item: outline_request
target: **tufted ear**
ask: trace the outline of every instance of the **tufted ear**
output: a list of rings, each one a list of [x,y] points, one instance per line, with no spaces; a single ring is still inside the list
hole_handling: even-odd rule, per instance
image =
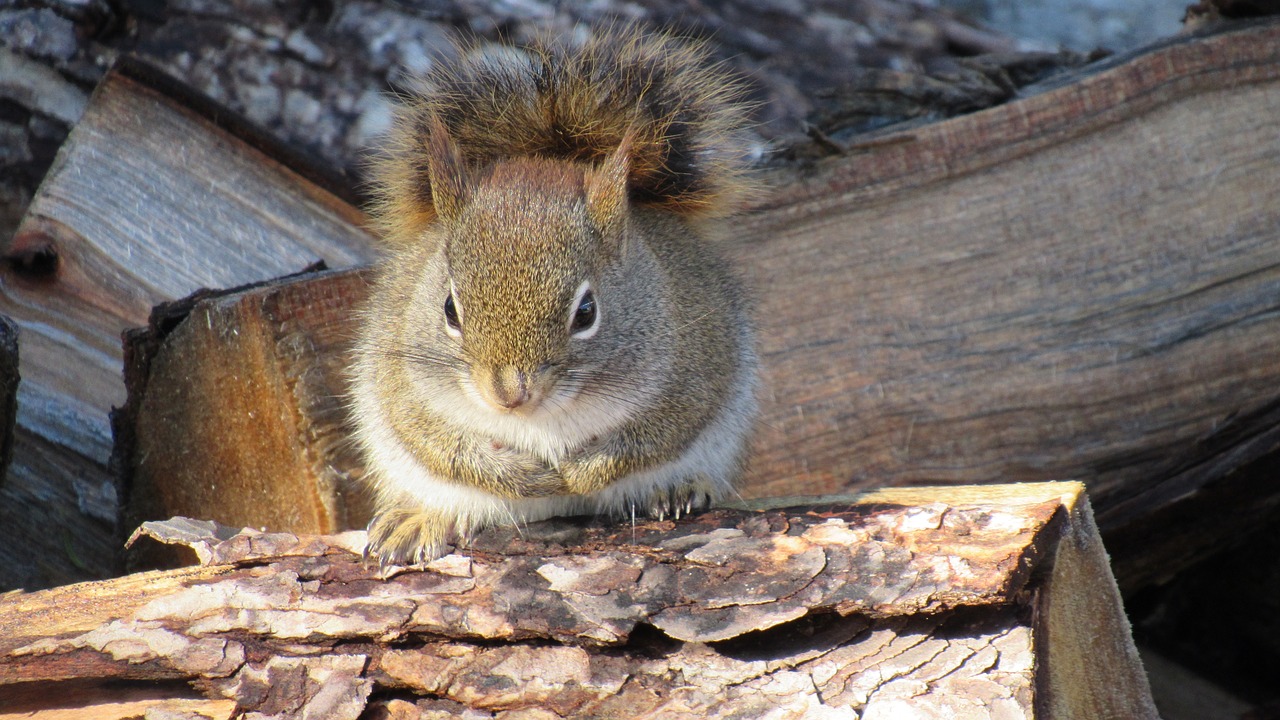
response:
[[[600,165],[587,172],[585,186],[588,212],[592,221],[606,238],[620,240],[624,235],[629,212],[628,193],[628,181],[631,164],[632,133],[628,133],[613,153]]]
[[[447,223],[456,222],[469,200],[470,192],[470,179],[460,150],[449,134],[443,122],[433,114],[428,121],[427,147],[429,178],[433,205],[438,216]]]

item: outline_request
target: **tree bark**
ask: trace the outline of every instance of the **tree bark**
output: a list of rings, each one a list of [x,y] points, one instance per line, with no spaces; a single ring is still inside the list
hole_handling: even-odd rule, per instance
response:
[[[0,686],[39,687],[12,710],[74,709],[104,717],[96,703],[112,680],[186,680],[201,693],[173,699],[171,685],[157,686],[155,703],[233,700],[235,711],[278,717],[357,718],[375,696],[385,712],[433,718],[428,712],[548,710],[563,718],[834,717],[891,718],[909,707],[916,717],[1156,718],[1081,484],[1048,483],[981,487],[900,489],[821,499],[785,509],[721,509],[681,521],[600,525],[573,518],[482,532],[470,545],[416,570],[379,572],[359,558],[363,532],[327,537],[228,531],[211,523],[180,520],[146,525],[139,534],[194,549],[202,565],[0,598]]]

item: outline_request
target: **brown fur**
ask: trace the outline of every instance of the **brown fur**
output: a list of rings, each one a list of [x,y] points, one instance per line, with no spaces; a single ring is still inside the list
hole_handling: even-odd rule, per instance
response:
[[[370,466],[366,478],[377,495],[378,513],[369,526],[370,550],[384,563],[423,562],[480,528],[573,513],[678,515],[704,508],[728,492],[741,474],[756,407],[756,360],[746,296],[706,235],[716,219],[738,210],[748,190],[749,143],[737,84],[720,69],[707,66],[706,46],[624,28],[578,45],[543,38],[523,50],[470,48],[452,69],[436,69],[401,111],[387,151],[376,167],[378,203],[374,210],[392,251],[378,274],[352,371],[355,430]],[[589,332],[573,333],[574,304],[590,289],[599,309]]]
[[[394,244],[416,241],[437,215],[439,202],[449,203],[457,188],[432,189],[444,176],[433,176],[432,165],[461,163],[473,173],[504,159],[527,157],[600,164],[612,159],[623,144],[629,201],[695,217],[724,216],[738,210],[752,187],[746,178],[752,147],[743,130],[747,126],[740,83],[722,68],[708,63],[707,45],[664,34],[644,34],[633,28],[604,31],[582,44],[542,37],[521,50],[469,47],[459,48],[460,60],[448,68],[437,66],[404,101],[385,153],[373,164],[375,195],[374,217],[386,239]]]

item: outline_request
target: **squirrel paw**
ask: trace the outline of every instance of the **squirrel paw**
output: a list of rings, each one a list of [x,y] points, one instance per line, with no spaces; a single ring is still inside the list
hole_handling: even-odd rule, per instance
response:
[[[376,557],[383,568],[389,565],[417,565],[429,562],[445,554],[448,549],[448,540],[454,528],[453,521],[440,513],[426,509],[397,507],[378,512],[368,524],[368,542],[365,549],[365,558]]]
[[[661,521],[669,517],[677,520],[684,516],[689,516],[707,510],[720,494],[716,485],[703,476],[699,475],[683,483],[655,491],[642,508],[646,515]]]

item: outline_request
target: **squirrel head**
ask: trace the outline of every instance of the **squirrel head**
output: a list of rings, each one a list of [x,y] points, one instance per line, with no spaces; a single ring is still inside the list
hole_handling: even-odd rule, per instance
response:
[[[614,359],[623,332],[649,309],[622,306],[638,304],[632,289],[621,292],[623,266],[633,266],[638,244],[628,242],[630,229],[627,184],[630,143],[625,140],[609,158],[597,165],[555,159],[517,158],[497,161],[478,169],[468,167],[443,127],[436,127],[428,149],[431,182],[446,277],[439,278],[437,320],[465,367],[460,380],[467,393],[497,413],[520,415],[536,413],[545,406],[564,406],[588,378],[583,374]]]

